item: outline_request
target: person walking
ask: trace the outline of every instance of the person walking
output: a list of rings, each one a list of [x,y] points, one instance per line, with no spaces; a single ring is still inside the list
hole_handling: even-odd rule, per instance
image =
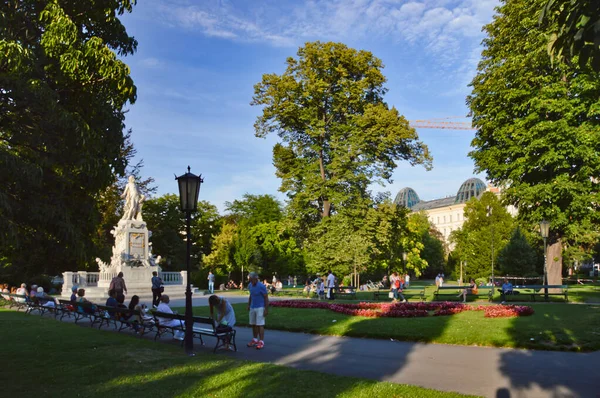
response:
[[[335,277],[331,270],[329,270],[328,273],[327,280],[326,284],[328,289],[328,299],[330,300],[334,300],[335,298],[334,294],[335,288]]]
[[[152,296],[153,294],[152,303],[153,307],[157,307],[160,303],[160,298],[161,300],[162,293],[164,290],[163,283],[162,279],[158,276],[158,272],[153,270],[152,275],[153,275],[151,279],[152,286],[151,291],[152,289]]]
[[[249,323],[252,327],[253,331],[253,339],[246,345],[249,347],[254,347],[259,350],[264,348],[264,331],[265,319],[268,313],[268,307],[269,301],[266,286],[259,281],[257,273],[251,272],[249,275],[250,282],[248,286],[249,294],[248,308],[249,314]]]
[[[123,276],[123,272],[119,272],[117,276],[112,279],[109,287],[109,291],[113,290],[118,294],[126,294],[127,290],[125,282]]]
[[[208,289],[210,294],[213,294],[214,292],[214,287],[215,277],[214,275],[210,270],[207,278],[208,280]]]

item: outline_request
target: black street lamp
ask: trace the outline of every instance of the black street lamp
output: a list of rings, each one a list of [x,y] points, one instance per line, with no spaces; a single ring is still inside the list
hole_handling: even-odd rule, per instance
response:
[[[547,239],[549,236],[549,229],[550,223],[544,219],[540,223],[540,233],[542,238],[544,242],[544,283],[545,287],[544,290],[545,300],[548,301],[548,291],[547,284],[548,286],[547,263]]]
[[[190,168],[188,165],[188,172],[176,178],[179,187],[180,205],[180,210],[186,213],[186,226],[187,248],[186,264],[187,278],[186,295],[185,324],[185,349],[187,354],[193,356],[193,325],[192,302],[192,295],[190,282],[191,278],[190,266],[191,246],[191,213],[197,211],[197,206],[200,186],[203,181],[202,177],[194,175],[190,172]]]
[[[403,270],[406,271],[407,258],[407,254],[406,252],[402,252],[403,266]]]

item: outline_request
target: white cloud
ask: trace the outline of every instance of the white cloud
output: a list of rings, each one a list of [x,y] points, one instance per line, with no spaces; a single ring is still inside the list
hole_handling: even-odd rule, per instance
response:
[[[158,69],[163,67],[164,63],[158,59],[157,58],[149,57],[150,58],[145,58],[140,61],[141,66],[151,69]]]
[[[239,0],[231,2],[226,1],[214,2],[163,3],[159,10],[171,24],[189,29],[199,30],[204,35],[234,40],[264,42],[279,46],[296,46],[308,39],[333,40],[359,39],[367,37],[393,38],[419,44],[424,47],[437,52],[460,49],[461,40],[481,37],[481,29],[484,24],[490,22],[497,0],[433,0],[411,1],[379,0],[311,0],[283,2],[247,2]]]

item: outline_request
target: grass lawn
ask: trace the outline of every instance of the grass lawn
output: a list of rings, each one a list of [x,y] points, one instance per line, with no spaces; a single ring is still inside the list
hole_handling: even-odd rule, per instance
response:
[[[228,355],[203,352],[193,358],[186,357],[179,345],[158,343],[123,334],[58,322],[52,319],[0,309],[0,354],[3,364],[0,374],[1,396],[66,397],[70,396],[93,397],[233,397],[335,397],[457,397],[463,395],[441,392],[415,387],[332,375],[234,359]]]
[[[312,333],[316,334],[393,339],[405,341],[430,342],[448,344],[489,346],[552,350],[591,351],[600,349],[600,306],[552,303],[550,304],[530,304],[535,310],[535,315],[515,318],[485,318],[482,311],[469,311],[450,316],[415,318],[370,318],[346,315],[323,309],[270,308],[266,328]],[[234,304],[238,325],[248,325],[248,316],[245,304]],[[193,312],[198,315],[208,315],[208,307],[196,307]]]

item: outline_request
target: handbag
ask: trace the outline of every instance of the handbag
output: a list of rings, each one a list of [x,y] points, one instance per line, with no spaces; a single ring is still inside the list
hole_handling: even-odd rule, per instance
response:
[[[161,293],[164,293],[164,285],[160,285],[159,289]]]
[[[393,299],[394,297],[394,293],[390,291],[388,295],[388,297]]]

